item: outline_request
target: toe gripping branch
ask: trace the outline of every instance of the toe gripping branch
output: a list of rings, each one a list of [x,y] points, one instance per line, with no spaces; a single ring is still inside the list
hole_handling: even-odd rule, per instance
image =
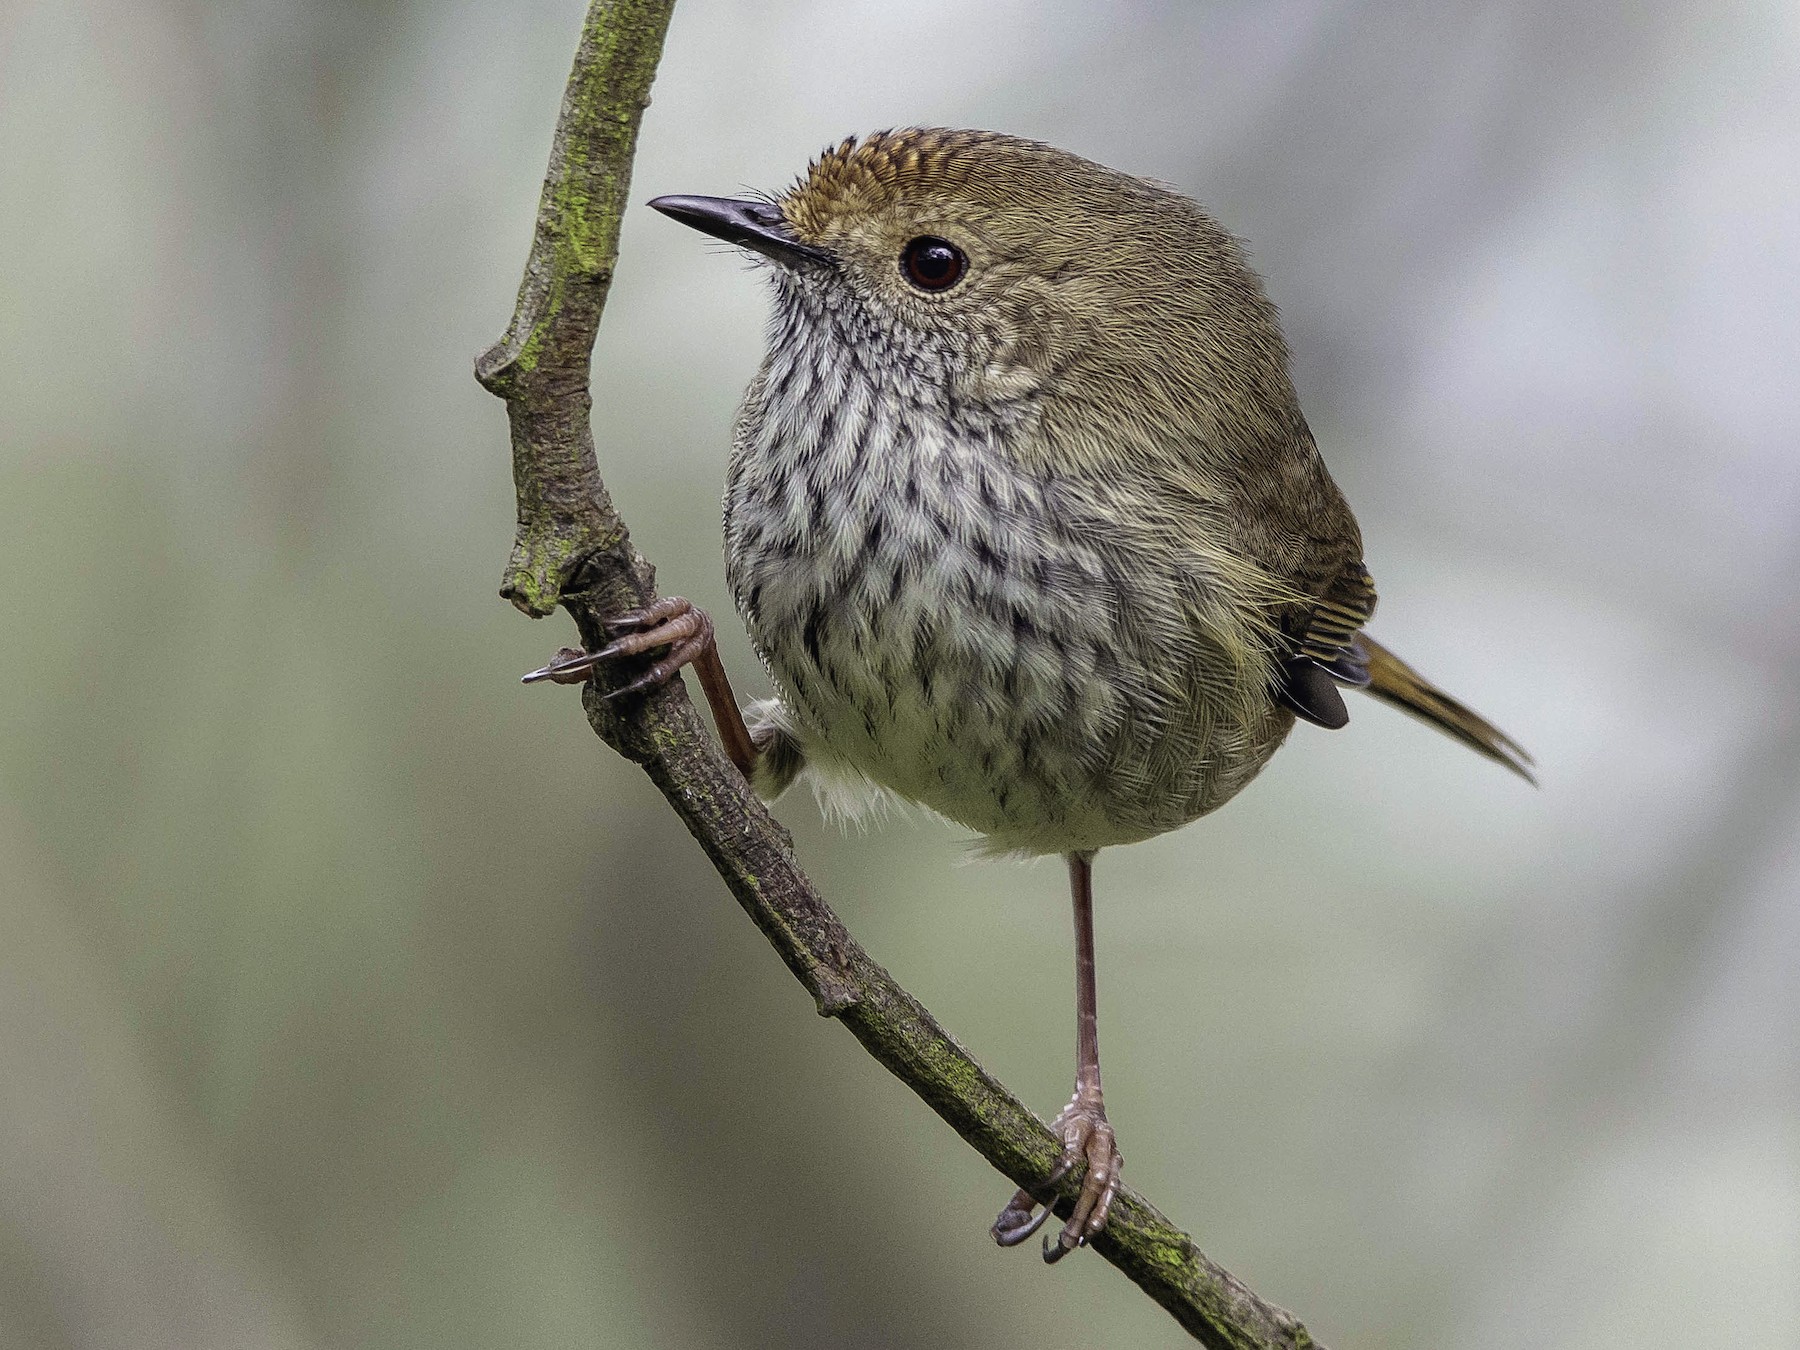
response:
[[[693,665],[706,696],[724,749],[742,775],[750,779],[758,756],[717,652],[713,623],[708,615],[683,597],[670,596],[604,621],[610,643],[595,652],[563,647],[547,665],[523,675],[522,683],[583,684],[607,664],[664,649],[664,654],[637,675],[603,695],[609,702],[644,693],[668,683],[685,666]]]
[[[1123,1160],[1100,1100],[1078,1094],[1051,1125],[1064,1144],[1060,1159],[1041,1185],[1033,1190],[1020,1188],[999,1214],[990,1231],[999,1246],[1018,1246],[1040,1230],[1054,1211],[1056,1188],[1083,1162],[1087,1166],[1072,1214],[1053,1242],[1047,1235],[1042,1245],[1045,1263],[1054,1264],[1074,1249],[1085,1246],[1105,1226],[1120,1185]]]
[[[589,652],[574,648],[562,648],[548,665],[523,675],[522,682],[527,684],[549,681],[561,684],[584,684],[596,669],[610,662],[667,647],[665,655],[631,680],[607,693],[607,699],[616,699],[666,683],[685,665],[691,664],[714,645],[714,632],[710,617],[681,597],[664,597],[643,608],[627,612],[605,621],[606,632],[614,639],[599,651]]]

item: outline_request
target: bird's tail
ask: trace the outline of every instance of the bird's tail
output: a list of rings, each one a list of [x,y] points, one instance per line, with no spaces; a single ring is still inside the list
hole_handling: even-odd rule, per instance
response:
[[[1428,682],[1402,660],[1362,632],[1356,640],[1366,653],[1369,679],[1365,692],[1387,701],[1457,739],[1479,753],[1502,764],[1535,785],[1536,780],[1530,768],[1534,761],[1522,746],[1472,710]]]

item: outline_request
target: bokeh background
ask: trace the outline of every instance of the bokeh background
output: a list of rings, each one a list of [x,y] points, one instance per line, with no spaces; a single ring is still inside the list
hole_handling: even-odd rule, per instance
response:
[[[580,0],[11,0],[0,9],[0,1335],[6,1347],[1147,1346],[1185,1343],[1165,1316],[1100,1261],[998,1252],[983,1231],[1009,1187],[811,1007],[646,784],[588,733],[573,692],[517,685],[571,630],[524,620],[494,595],[513,520],[504,417],[469,368],[511,313]],[[1308,415],[1362,520],[1384,599],[1377,632],[1538,752],[1539,792],[1373,703],[1338,736],[1302,728],[1257,785],[1215,819],[1101,860],[1098,932],[1108,1098],[1134,1180],[1229,1266],[1339,1349],[1800,1345],[1800,268],[1800,11],[1786,0],[1681,3],[865,4],[681,0],[645,129],[633,196],[778,187],[840,134],[917,121],[1009,128],[1181,185],[1248,239],[1290,326]],[[665,585],[713,609],[743,694],[761,691],[722,584],[717,515],[728,422],[759,353],[763,297],[747,269],[668,221],[634,211],[595,364],[596,422],[607,479]],[[1007,1082],[1049,1114],[1069,1089],[1071,951],[1060,867],[970,863],[955,829],[924,818],[842,835],[798,792],[781,804],[804,859],[859,937]]]

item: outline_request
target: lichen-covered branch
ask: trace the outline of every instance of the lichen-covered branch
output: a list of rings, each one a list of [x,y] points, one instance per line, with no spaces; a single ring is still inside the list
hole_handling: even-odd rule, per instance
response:
[[[603,619],[654,597],[654,571],[635,549],[599,475],[590,426],[589,365],[614,266],[637,136],[674,0],[591,0],[559,117],[531,250],[515,312],[504,337],[476,360],[476,378],[508,404],[519,523],[500,593],[534,618],[566,608],[590,650],[605,642]],[[879,1062],[909,1087],[1014,1184],[1037,1187],[1058,1160],[1059,1147],[1046,1125],[996,1080],[857,944],[800,869],[787,836],[707,733],[679,680],[645,697],[613,706],[594,683],[583,694],[589,721],[608,745],[643,767],[711,860],[736,898],[827,1016],[839,1018]],[[1297,1319],[1262,1300],[1200,1252],[1191,1239],[1127,1187],[1094,1248],[1138,1284],[1201,1342],[1225,1350],[1301,1350],[1315,1344]],[[1077,1189],[1073,1178],[1062,1185],[1056,1212],[1067,1218]]]

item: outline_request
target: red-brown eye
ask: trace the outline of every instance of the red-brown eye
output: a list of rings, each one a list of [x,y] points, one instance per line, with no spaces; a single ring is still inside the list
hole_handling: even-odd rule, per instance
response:
[[[966,272],[967,259],[961,250],[944,239],[932,236],[923,236],[908,242],[901,256],[901,269],[909,281],[920,289],[931,292],[941,292],[956,284]]]

